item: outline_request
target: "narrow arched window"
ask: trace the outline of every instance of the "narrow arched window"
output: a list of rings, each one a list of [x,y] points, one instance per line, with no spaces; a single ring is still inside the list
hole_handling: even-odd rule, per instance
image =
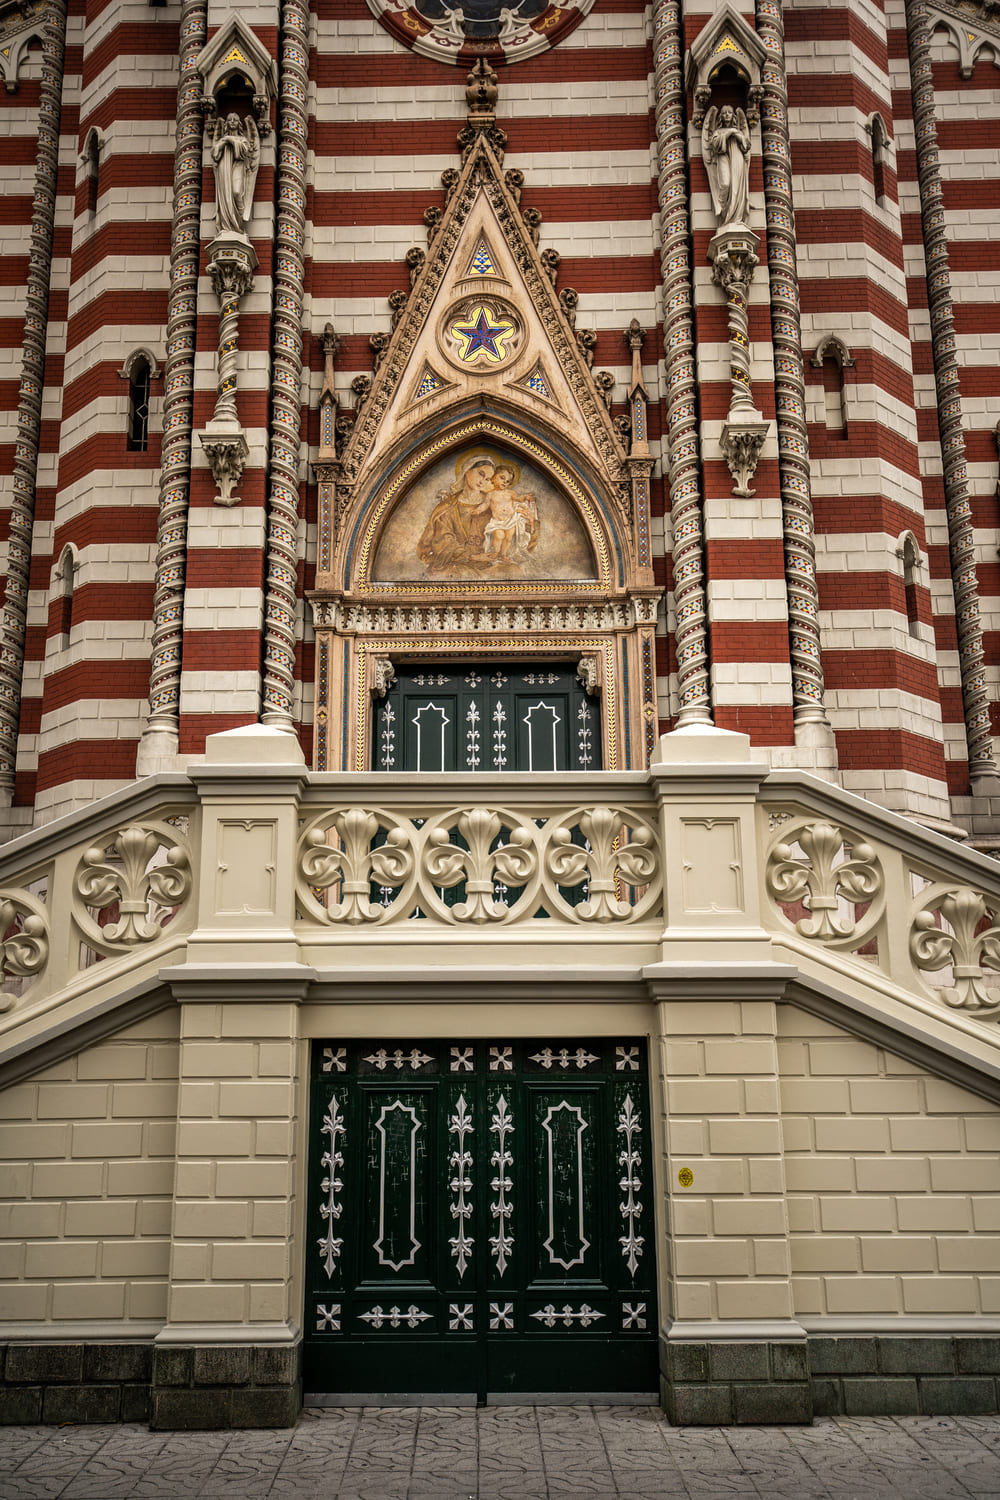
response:
[[[886,162],[888,146],[888,134],[881,116],[877,113],[872,116],[869,128],[870,132],[874,193],[877,204],[883,208],[886,204]]]
[[[50,609],[49,635],[55,637],[59,650],[68,648],[73,622],[74,594],[78,563],[74,548],[68,544],[63,550],[54,577],[59,590],[54,592],[54,609]]]
[[[845,396],[843,365],[834,353],[827,353],[822,360],[825,420],[828,436],[845,441],[847,437],[846,403]]]
[[[86,207],[89,214],[96,213],[99,193],[102,144],[100,133],[93,127],[88,133],[82,155],[86,186]]]
[[[918,611],[918,592],[920,561],[916,542],[912,535],[907,535],[903,544],[903,564],[905,604],[909,634],[914,637],[918,635],[919,616]]]
[[[129,387],[127,449],[133,452],[146,452],[148,448],[151,369],[148,360],[139,355],[132,362],[128,370]]]

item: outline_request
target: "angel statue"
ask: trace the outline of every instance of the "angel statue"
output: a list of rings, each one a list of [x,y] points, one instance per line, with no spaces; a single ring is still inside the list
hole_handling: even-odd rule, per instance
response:
[[[702,134],[703,157],[706,164],[713,206],[720,228],[736,224],[749,226],[749,160],[751,141],[747,117],[743,110],[725,104],[720,110],[713,106],[705,117]]]
[[[232,112],[217,122],[211,152],[215,172],[217,234],[226,232],[244,235],[251,214],[260,155],[260,142],[256,124],[252,116],[241,122],[236,112]]]

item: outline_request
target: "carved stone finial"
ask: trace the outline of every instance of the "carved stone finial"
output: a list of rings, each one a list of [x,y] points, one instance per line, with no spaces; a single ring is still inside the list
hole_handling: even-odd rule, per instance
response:
[[[522,218],[531,236],[533,244],[537,247],[540,235],[540,227],[542,223],[542,214],[536,209],[529,208],[523,211]]]
[[[576,337],[578,345],[584,354],[589,369],[593,369],[597,343],[597,335],[596,330],[576,330]]]
[[[340,340],[332,324],[328,322],[324,327],[320,340],[321,346],[326,361],[325,376],[332,382],[332,367],[340,346]]]
[[[466,95],[470,124],[491,123],[495,117],[495,111],[499,93],[497,74],[487,61],[481,54],[468,76]]]
[[[605,370],[599,370],[594,373],[594,381],[601,394],[608,411],[612,409],[615,378],[612,372]]]
[[[579,301],[579,294],[572,287],[564,287],[559,293],[559,302],[571,328],[575,328],[576,315]]]
[[[430,206],[424,211],[423,221],[427,229],[428,237],[428,246],[432,243],[443,218],[442,210],[435,206]]]
[[[408,250],[405,257],[405,261],[409,270],[411,290],[426,261],[426,256],[423,250],[415,246]]]
[[[520,205],[524,182],[524,173],[517,169],[509,169],[505,174],[504,181],[516,204]]]
[[[377,372],[385,356],[391,336],[384,332],[378,332],[370,336],[369,343],[374,355],[374,370]]]
[[[557,280],[561,257],[558,251],[552,248],[548,248],[541,253],[541,261],[551,283],[555,287]]]
[[[458,184],[460,178],[460,174],[458,170],[454,168],[447,168],[441,175],[441,182],[445,197],[445,206],[447,206]]]
[[[355,398],[355,415],[359,412],[371,389],[372,383],[370,376],[362,374],[356,376],[352,379],[351,388]]]
[[[632,358],[632,369],[629,393],[631,399],[638,390],[646,394],[642,372],[641,354],[646,334],[637,319],[633,318],[624,332],[623,337],[631,352]]]
[[[613,424],[623,445],[627,451],[630,445],[632,426],[631,416],[628,414],[621,414],[613,418]]]
[[[409,292],[398,289],[390,293],[387,299],[392,313],[392,327],[394,331],[403,314],[409,298]]]

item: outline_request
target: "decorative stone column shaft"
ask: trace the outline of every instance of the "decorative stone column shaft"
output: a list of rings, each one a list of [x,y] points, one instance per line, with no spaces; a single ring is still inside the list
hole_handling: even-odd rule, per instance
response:
[[[21,375],[14,460],[6,579],[0,629],[0,805],[10,805],[13,798],[23,673],[43,389],[54,222],[57,192],[66,20],[66,0],[52,0],[46,9],[37,127],[37,153],[27,277]]]
[[[294,677],[302,351],[302,317],[304,278],[306,110],[309,12],[304,0],[283,0],[281,11],[281,79],[279,103],[278,206],[275,272],[271,438],[271,481],[267,551],[267,589],[265,639],[265,667],[262,722],[291,732]]]
[[[936,130],[931,45],[932,29],[928,6],[920,0],[907,0],[906,9],[910,72],[923,235],[952,576],[954,592],[965,727],[971,778],[996,775],[985,672],[983,639],[959,380],[945,217]]]
[[[707,644],[704,547],[699,447],[695,403],[696,379],[692,309],[685,124],[683,102],[681,15],[677,0],[653,0],[654,78],[659,210],[661,218],[661,251],[667,403],[667,438],[673,542],[672,547],[679,706],[678,726],[711,723]]]
[[[803,724],[823,725],[830,756],[835,756],[833,737],[826,716],[818,618],[818,593],[805,404],[799,288],[797,274],[795,226],[792,200],[783,22],[780,0],[756,0],[756,30],[767,54],[762,69],[761,123],[777,423],[786,584],[788,597],[794,721],[798,731]]]
[[[239,312],[241,299],[252,286],[258,261],[249,239],[243,234],[223,233],[209,246],[208,271],[220,303],[217,397],[212,419],[199,437],[219,489],[216,499],[221,505],[235,505],[239,498],[231,492],[242,475],[249,449],[237,412]]]
[[[153,619],[149,717],[138,750],[137,775],[149,774],[168,767],[178,745],[183,600],[190,478],[202,184],[202,81],[196,65],[207,34],[207,0],[181,0],[180,53],[164,394],[164,410]]]

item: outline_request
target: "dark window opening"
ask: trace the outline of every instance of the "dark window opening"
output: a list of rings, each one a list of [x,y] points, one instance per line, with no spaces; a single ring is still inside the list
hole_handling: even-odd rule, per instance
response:
[[[129,401],[127,443],[128,452],[146,452],[148,448],[149,424],[149,409],[151,372],[149,363],[141,358],[134,361],[129,373]]]

